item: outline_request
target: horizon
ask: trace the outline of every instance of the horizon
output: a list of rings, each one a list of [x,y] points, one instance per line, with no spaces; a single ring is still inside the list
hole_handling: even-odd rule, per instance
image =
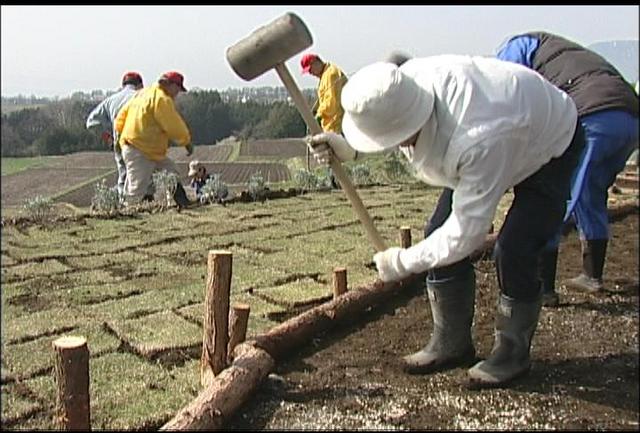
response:
[[[392,50],[399,49],[415,56],[445,54],[494,55],[497,47],[509,37],[522,32],[544,30],[561,35],[585,46],[612,41],[639,41],[638,24],[639,6],[434,6],[421,5],[411,6],[190,6],[2,6],[2,96],[8,98],[21,96],[64,100],[76,92],[109,91],[118,89],[120,76],[129,69],[140,72],[147,86],[164,72],[174,69],[184,74],[186,89],[218,90],[269,87],[283,87],[275,71],[268,71],[250,82],[243,81],[231,70],[224,55],[227,48],[286,12],[294,12],[304,21],[313,37],[313,45],[285,62],[300,89],[315,89],[318,79],[300,74],[299,59],[305,52],[315,52],[327,61],[335,63],[350,75],[365,65],[381,59]],[[119,26],[127,30],[118,32]]]

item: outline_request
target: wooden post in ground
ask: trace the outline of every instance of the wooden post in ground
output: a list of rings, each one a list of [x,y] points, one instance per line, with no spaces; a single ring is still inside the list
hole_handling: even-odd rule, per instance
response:
[[[219,251],[211,250],[208,255],[208,270],[204,306],[203,343],[201,361],[201,385],[206,387],[214,377],[226,367],[227,359],[229,308],[230,289],[232,270],[232,253],[228,251]]]
[[[342,267],[334,268],[333,277],[333,297],[334,299],[343,294],[347,292],[347,279],[346,268]]]
[[[408,248],[410,247],[412,243],[411,236],[411,228],[408,226],[402,226],[400,229],[400,240],[401,248]]]
[[[55,352],[55,362],[54,368],[57,387],[57,394],[55,422],[60,430],[79,430],[86,431],[90,430],[90,407],[89,384],[89,353],[86,338],[77,336],[67,336],[56,339],[52,344]]]
[[[247,304],[238,303],[233,305],[231,312],[229,323],[229,329],[230,327],[227,355],[228,363],[233,362],[233,349],[240,343],[245,342],[249,315],[250,313],[250,306]]]

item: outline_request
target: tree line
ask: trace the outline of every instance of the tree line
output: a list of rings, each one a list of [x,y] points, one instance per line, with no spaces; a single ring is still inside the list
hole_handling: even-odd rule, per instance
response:
[[[249,101],[243,102],[225,102],[217,90],[193,90],[176,98],[176,105],[191,131],[193,144],[213,144],[231,134],[243,139],[257,139],[299,137],[306,135],[306,127],[295,106],[285,101],[275,101],[270,103]],[[85,125],[87,116],[98,102],[70,98],[57,101],[35,108],[26,108],[1,115],[1,151],[3,157],[15,157],[57,155],[90,150],[105,150],[105,145],[100,139],[100,134],[86,129]]]

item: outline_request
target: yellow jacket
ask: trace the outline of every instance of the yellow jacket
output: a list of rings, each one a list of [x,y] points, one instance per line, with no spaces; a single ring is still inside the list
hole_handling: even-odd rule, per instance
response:
[[[336,66],[327,62],[320,79],[317,91],[318,95],[318,106],[315,117],[320,118],[320,123],[323,131],[329,132],[342,133],[342,120],[344,112],[340,102],[342,87],[346,84],[347,78],[345,74]]]
[[[138,92],[118,113],[115,123],[115,128],[119,136],[120,145],[131,145],[140,151],[150,160],[159,161],[165,159],[170,139],[180,145],[186,147],[191,141],[191,135],[183,119],[177,111],[173,100],[159,85],[159,83]]]

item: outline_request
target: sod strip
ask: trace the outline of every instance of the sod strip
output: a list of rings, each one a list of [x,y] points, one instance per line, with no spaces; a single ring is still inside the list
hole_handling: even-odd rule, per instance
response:
[[[197,429],[216,430],[222,428],[225,422],[252,394],[266,376],[275,367],[275,360],[284,357],[291,349],[306,342],[319,332],[327,330],[346,319],[352,320],[368,308],[389,299],[416,282],[425,279],[424,274],[411,276],[399,282],[385,283],[377,279],[372,285],[348,292],[333,300],[313,308],[302,314],[286,321],[267,332],[257,336],[237,346],[234,352],[234,360],[230,367],[222,370],[194,400],[160,429],[162,430],[193,430]]]
[[[161,430],[193,430],[197,429],[216,430],[222,429],[226,420],[248,399],[266,376],[275,367],[275,362],[285,357],[292,349],[305,343],[318,333],[325,331],[343,321],[355,319],[358,314],[395,296],[400,292],[425,279],[425,274],[411,276],[398,282],[387,283],[377,280],[371,285],[353,290],[288,320],[253,338],[237,346],[234,352],[234,362],[220,373],[189,405],[180,410],[176,416],[162,427]],[[611,219],[621,218],[638,210],[638,202],[622,204],[609,208],[609,215]],[[497,234],[488,234],[482,247],[473,254],[476,258],[486,256],[493,248]]]

